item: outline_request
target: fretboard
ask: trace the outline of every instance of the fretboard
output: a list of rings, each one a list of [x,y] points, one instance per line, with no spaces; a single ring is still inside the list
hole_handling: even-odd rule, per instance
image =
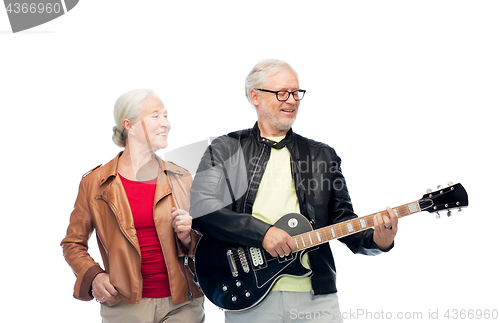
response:
[[[374,227],[374,217],[378,214],[389,216],[387,211],[385,210],[362,217],[355,218],[350,220],[339,223],[301,234],[292,237],[295,241],[298,247],[298,251],[313,247],[317,245],[325,243],[332,240],[340,238],[360,232],[368,229]],[[393,208],[394,213],[400,218],[412,214],[420,212],[420,208],[419,203],[416,201]]]

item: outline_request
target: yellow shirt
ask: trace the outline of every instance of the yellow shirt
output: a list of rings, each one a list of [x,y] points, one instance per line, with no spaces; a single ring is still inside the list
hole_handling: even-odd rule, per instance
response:
[[[284,215],[290,213],[300,213],[299,203],[297,198],[291,170],[291,160],[289,150],[285,147],[281,149],[272,148],[270,157],[263,175],[253,207],[252,215],[257,218],[267,223],[272,224]],[[272,290],[299,292],[308,292],[312,289],[310,277],[304,277],[282,276],[276,283]],[[309,267],[309,262],[307,254],[302,257],[302,263]],[[269,139],[278,142],[282,140],[285,136]]]

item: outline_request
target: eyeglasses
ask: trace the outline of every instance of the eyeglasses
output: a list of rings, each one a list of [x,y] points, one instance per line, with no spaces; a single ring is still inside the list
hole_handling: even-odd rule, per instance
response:
[[[298,90],[290,92],[288,91],[274,91],[263,89],[254,89],[257,90],[267,92],[275,94],[278,101],[287,101],[289,98],[290,94],[292,94],[294,99],[297,101],[303,100],[306,90]]]

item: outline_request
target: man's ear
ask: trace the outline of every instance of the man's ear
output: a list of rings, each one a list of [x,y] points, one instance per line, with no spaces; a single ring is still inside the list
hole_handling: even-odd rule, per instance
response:
[[[251,89],[250,94],[250,98],[253,104],[256,108],[259,106],[259,97],[257,93],[254,89]]]

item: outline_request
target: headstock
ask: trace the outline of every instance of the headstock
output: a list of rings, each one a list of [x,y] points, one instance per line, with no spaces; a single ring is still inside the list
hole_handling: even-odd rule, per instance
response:
[[[464,211],[461,209],[468,206],[468,196],[466,191],[460,183],[454,185],[450,182],[446,188],[439,186],[437,190],[433,192],[429,189],[425,195],[418,201],[421,211],[427,211],[431,213],[437,212],[436,217],[439,218],[440,216],[438,211],[444,210],[448,210],[447,215],[451,217],[451,210],[458,209],[459,214]]]

